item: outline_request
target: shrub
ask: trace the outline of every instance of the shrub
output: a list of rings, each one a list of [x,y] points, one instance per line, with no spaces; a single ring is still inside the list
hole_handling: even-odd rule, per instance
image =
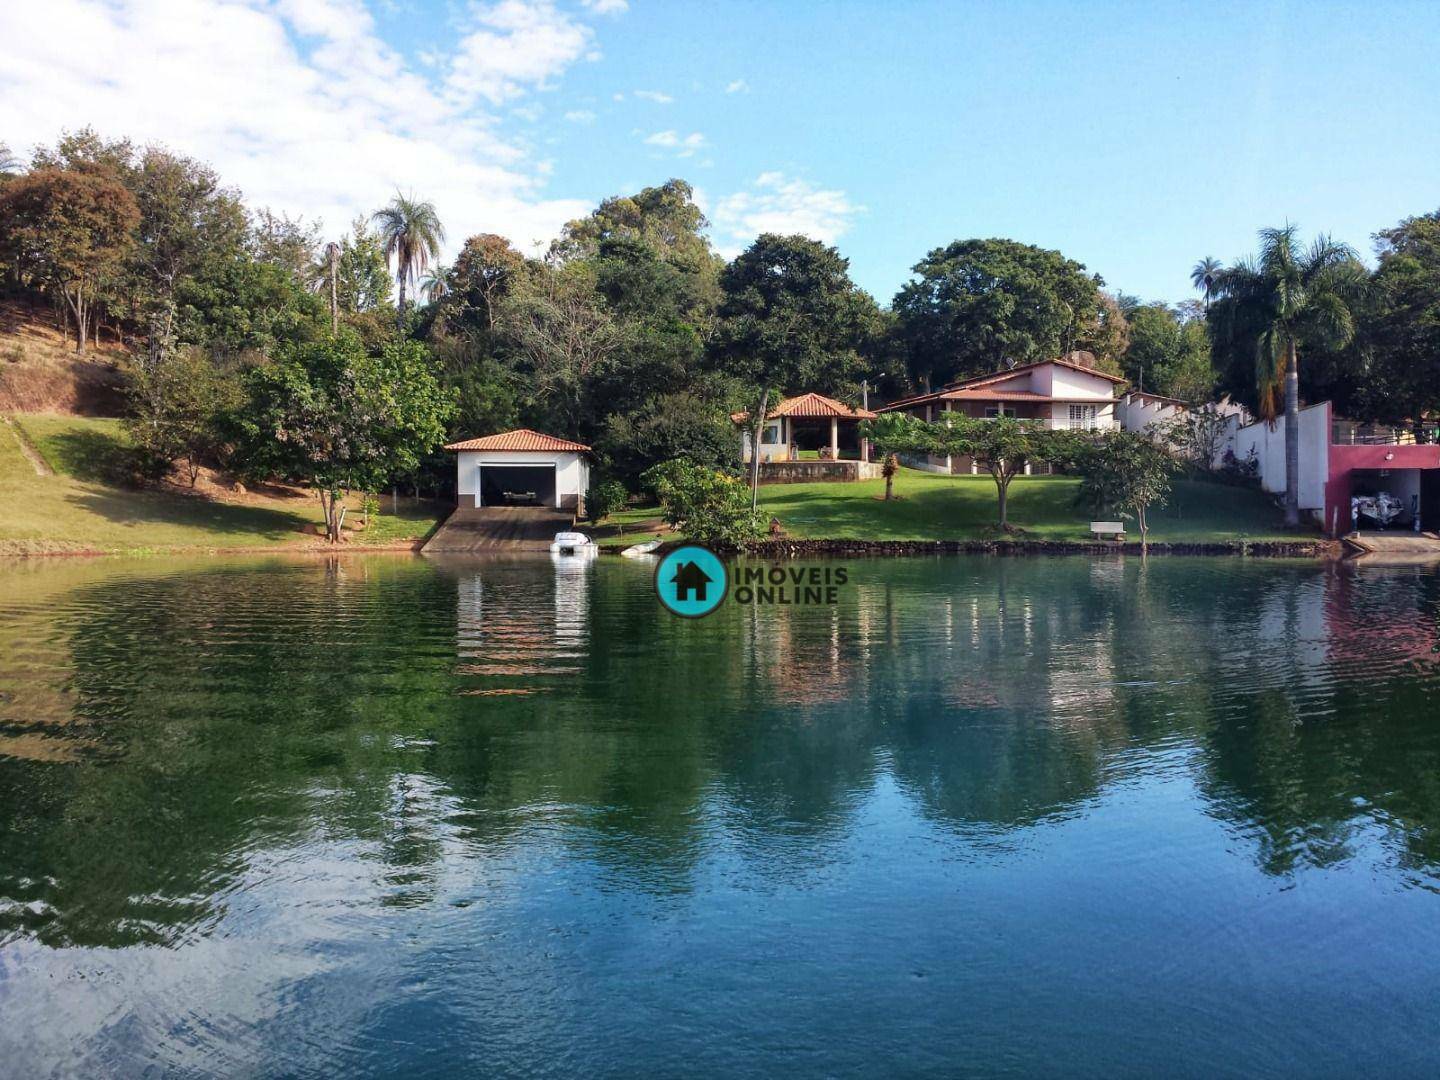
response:
[[[765,535],[764,519],[750,507],[750,491],[743,481],[721,471],[680,458],[653,467],[642,476],[642,482],[657,496],[665,522],[694,541],[731,547]]]
[[[625,506],[629,493],[622,482],[612,479],[601,482],[591,489],[586,498],[588,515],[591,521],[598,522]]]

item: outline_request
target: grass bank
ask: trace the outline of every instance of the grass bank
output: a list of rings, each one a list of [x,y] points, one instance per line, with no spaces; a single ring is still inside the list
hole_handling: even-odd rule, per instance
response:
[[[1063,476],[1019,477],[1012,483],[1009,496],[1009,523],[1019,531],[1014,537],[1001,537],[995,527],[997,502],[994,482],[987,476],[947,476],[906,469],[895,478],[895,501],[883,501],[884,481],[766,485],[760,489],[760,508],[764,514],[778,518],[789,537],[800,540],[907,542],[986,542],[1004,538],[1052,544],[1087,544],[1091,516],[1075,506],[1079,479]],[[1181,546],[1295,542],[1298,535],[1282,529],[1280,511],[1269,496],[1257,491],[1198,481],[1178,480],[1168,506],[1151,512],[1151,542]],[[656,538],[674,538],[661,526],[656,509],[633,508],[615,516],[597,539],[609,547]]]
[[[0,429],[0,555],[292,549],[325,547],[321,538],[306,531],[323,520],[317,500],[303,491],[280,487],[241,492],[205,481],[197,491],[174,485],[138,491],[113,483],[117,462],[128,442],[118,420],[51,414],[10,414],[10,425]],[[365,529],[348,534],[349,547],[404,547],[428,536],[449,507],[406,499],[398,500],[393,514],[389,497],[382,499],[382,513]]]

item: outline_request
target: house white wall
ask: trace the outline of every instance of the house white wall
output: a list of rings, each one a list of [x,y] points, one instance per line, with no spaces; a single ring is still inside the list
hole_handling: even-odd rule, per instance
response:
[[[762,436],[760,458],[762,462],[774,460],[788,460],[790,451],[785,421],[783,417],[767,421]],[[748,463],[751,459],[751,431],[748,426],[742,426],[740,435],[741,443],[741,460]]]
[[[556,469],[556,505],[561,505],[566,496],[583,498],[588,492],[589,476],[588,463],[584,455],[578,452],[520,451],[499,452],[491,451],[462,451],[457,453],[457,490],[459,505],[467,507],[479,506],[480,484],[480,468],[485,465],[503,466],[554,465]]]
[[[1031,388],[1038,392],[1060,397],[1105,400],[1113,400],[1115,383],[1099,376],[1054,364],[1046,364],[1034,370],[1034,380],[1044,380],[1048,388],[1043,390],[1040,385],[1034,384]]]
[[[1325,504],[1325,487],[1329,477],[1330,409],[1327,401],[1299,411],[1300,467],[1299,502],[1301,510],[1323,516]],[[1252,457],[1258,464],[1261,483],[1264,491],[1282,495],[1286,487],[1285,446],[1286,419],[1282,416],[1272,423],[1261,421],[1242,426],[1238,424],[1229,432],[1219,451],[1221,460],[1228,448],[1242,462]]]

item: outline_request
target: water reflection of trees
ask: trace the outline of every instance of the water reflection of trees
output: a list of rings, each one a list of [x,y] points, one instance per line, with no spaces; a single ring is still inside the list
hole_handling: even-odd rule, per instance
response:
[[[591,868],[598,884],[684,894],[705,858],[744,860],[750,873],[799,882],[838,854],[879,784],[892,781],[933,826],[970,839],[1082,812],[1148,754],[1183,753],[1215,815],[1252,843],[1264,869],[1282,873],[1350,858],[1378,826],[1404,865],[1434,876],[1440,747],[1428,655],[1378,661],[1364,643],[1370,630],[1436,599],[1433,576],[1374,582],[1311,567],[1162,560],[950,560],[863,563],[836,609],[731,608],[696,622],[658,617],[645,569],[605,559],[566,577],[544,562],[463,564],[359,560],[236,568],[79,588],[57,606],[54,625],[68,649],[69,737],[84,747],[69,764],[0,758],[1,935],[25,932],[55,943],[172,942],[209,924],[259,852],[319,842],[355,844],[382,904],[424,904],[438,899],[456,867],[513,866],[527,858],[564,858]]]

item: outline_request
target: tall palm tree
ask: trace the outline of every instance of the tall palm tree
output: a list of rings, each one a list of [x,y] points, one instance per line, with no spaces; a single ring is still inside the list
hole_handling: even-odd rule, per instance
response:
[[[1210,256],[1206,256],[1195,264],[1191,272],[1192,283],[1196,289],[1202,291],[1204,295],[1205,309],[1208,313],[1218,277],[1223,268],[1220,261]]]
[[[1291,527],[1299,525],[1299,435],[1298,352],[1300,344],[1322,348],[1342,348],[1354,338],[1355,323],[1350,304],[1365,282],[1365,270],[1350,247],[1321,234],[1307,250],[1301,244],[1297,225],[1261,229],[1259,254],[1217,273],[1215,294],[1232,301],[1229,321],[1242,318],[1257,328],[1256,359],[1258,409],[1263,418],[1273,420],[1279,412],[1279,397],[1283,385],[1286,461],[1285,523]]]
[[[394,258],[399,292],[399,314],[402,321],[405,313],[407,284],[413,285],[434,259],[438,259],[445,233],[433,203],[397,192],[390,204],[373,214],[372,223],[376,225],[387,256]]]
[[[338,276],[342,251],[341,246],[332,240],[324,246],[323,255],[325,262],[325,275],[328,280],[329,302],[332,324],[332,335],[338,335]]]

